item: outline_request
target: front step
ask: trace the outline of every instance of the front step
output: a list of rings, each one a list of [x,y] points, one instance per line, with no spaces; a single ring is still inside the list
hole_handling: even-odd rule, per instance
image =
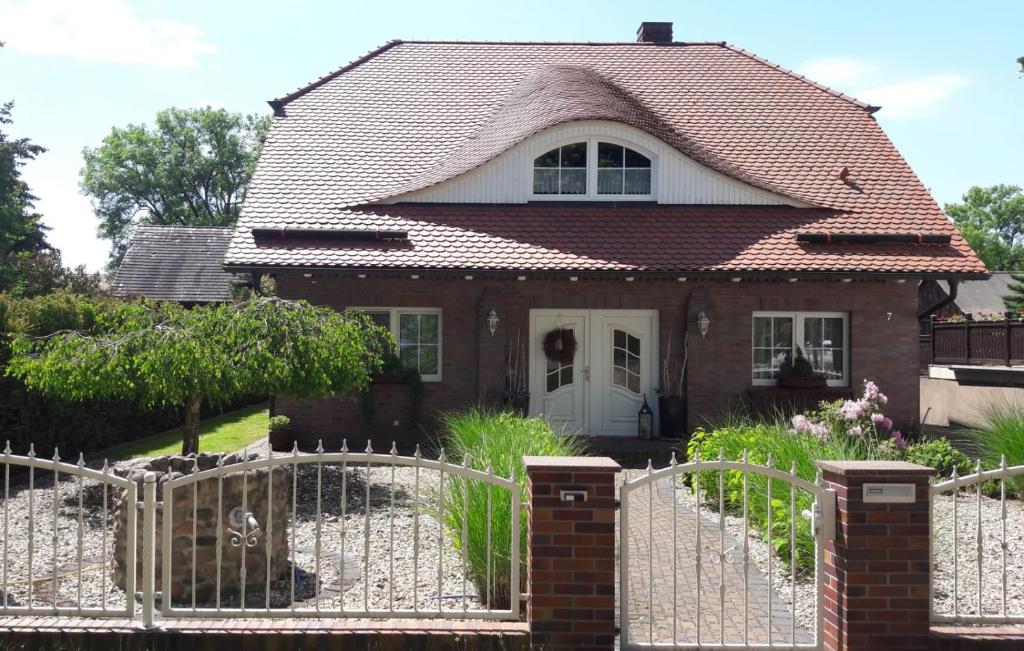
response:
[[[597,456],[607,456],[612,458],[625,468],[646,468],[649,461],[656,468],[668,466],[674,451],[678,462],[685,460],[685,449],[686,439],[656,439],[650,440],[627,437],[608,437],[595,436],[586,438],[589,454]]]

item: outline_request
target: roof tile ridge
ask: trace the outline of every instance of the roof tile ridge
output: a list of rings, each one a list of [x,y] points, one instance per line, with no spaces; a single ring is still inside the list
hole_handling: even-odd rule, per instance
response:
[[[845,100],[865,110],[870,114],[877,112],[881,107],[868,104],[856,98],[824,85],[779,64],[773,62],[733,44],[722,41],[721,46],[737,53],[748,57],[762,64],[777,70],[793,78],[804,82],[831,95]]]
[[[640,47],[691,46],[721,46],[727,44],[723,41],[676,41],[664,43],[628,41],[567,41],[555,40],[551,41],[537,40],[509,40],[505,39],[495,40],[449,39],[402,39],[402,44],[421,45],[539,45],[595,46],[636,46]]]
[[[282,114],[283,106],[290,101],[299,97],[344,73],[405,42],[400,39],[393,39],[367,52],[355,59],[326,74],[321,76],[291,92],[268,101],[276,116]]]

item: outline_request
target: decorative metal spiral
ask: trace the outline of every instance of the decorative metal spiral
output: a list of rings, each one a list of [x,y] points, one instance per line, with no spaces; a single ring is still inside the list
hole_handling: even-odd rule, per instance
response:
[[[236,515],[232,510],[231,519],[233,525],[236,520],[241,520],[241,531],[231,528],[228,529],[228,538],[229,542],[232,547],[240,547],[244,544],[246,547],[251,548],[256,546],[262,531],[258,522],[251,512],[246,512],[242,515],[240,509],[236,509],[240,512]]]

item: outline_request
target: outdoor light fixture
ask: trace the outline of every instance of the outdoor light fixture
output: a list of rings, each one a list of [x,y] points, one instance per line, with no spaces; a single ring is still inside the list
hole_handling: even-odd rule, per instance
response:
[[[697,323],[702,339],[705,338],[710,326],[710,319],[703,310],[697,315]]]
[[[1024,56],[1022,56],[1017,58],[1017,62],[1019,65],[1021,74],[1024,74]]]
[[[489,330],[491,336],[494,336],[495,333],[500,320],[495,310],[491,309],[489,314],[487,318],[487,322]]]

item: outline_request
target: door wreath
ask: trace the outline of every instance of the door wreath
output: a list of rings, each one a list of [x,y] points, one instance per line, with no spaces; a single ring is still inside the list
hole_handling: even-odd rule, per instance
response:
[[[543,350],[546,357],[550,360],[564,364],[571,364],[574,360],[577,344],[573,330],[565,328],[557,328],[548,332],[545,336],[543,342]]]

